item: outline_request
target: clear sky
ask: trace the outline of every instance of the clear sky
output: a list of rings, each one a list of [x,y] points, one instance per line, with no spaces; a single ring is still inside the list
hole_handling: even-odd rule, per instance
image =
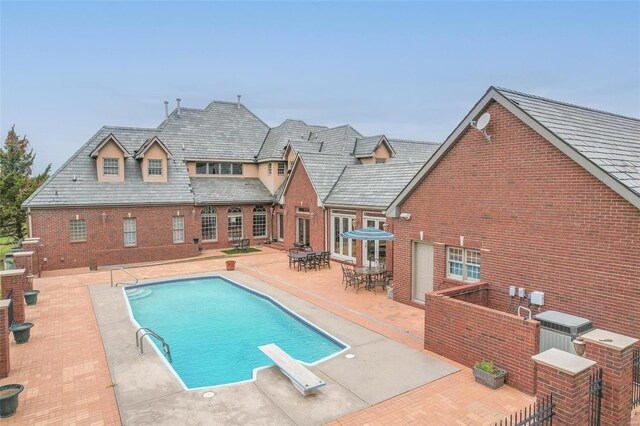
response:
[[[313,124],[334,125],[349,123],[365,135],[385,133],[388,137],[443,141],[491,84],[636,117],[640,117],[640,2],[380,2],[316,3],[258,2],[10,2],[0,2],[0,106],[2,139],[13,123],[20,134],[27,134],[37,154],[38,170],[51,161],[55,170],[103,125],[155,127],[164,119],[164,99],[173,107],[178,96],[186,107],[204,107],[213,99],[234,101],[236,94],[242,94],[243,103],[272,127],[291,117]]]

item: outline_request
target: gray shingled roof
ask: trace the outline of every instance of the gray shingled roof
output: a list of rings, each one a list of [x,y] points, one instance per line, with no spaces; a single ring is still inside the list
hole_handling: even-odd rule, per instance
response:
[[[157,133],[157,129],[141,129],[117,127],[103,127],[69,160],[23,204],[25,207],[107,205],[193,203],[193,198],[189,189],[189,179],[185,164],[174,156],[168,163],[168,183],[144,183],[142,176],[140,162],[132,158],[126,158],[124,162],[125,182],[117,183],[97,182],[96,160],[88,155],[111,132],[129,152],[134,152],[148,139]]]
[[[640,196],[640,119],[627,117],[574,105],[560,102],[501,88],[494,88],[554,134],[604,171]]]
[[[399,194],[425,163],[420,162],[416,163],[387,163],[367,165],[348,165],[324,202],[331,205],[360,206],[386,208]]]
[[[312,133],[327,129],[323,126],[308,125],[300,120],[293,120],[287,119],[280,125],[271,129],[266,137],[258,155],[258,160],[262,160],[270,158],[282,158],[285,148],[290,141],[307,141]]]
[[[387,139],[392,146],[395,152],[395,156],[388,161],[395,163],[402,162],[422,162],[424,163],[433,155],[440,145],[440,143],[401,139]]]
[[[353,157],[349,156],[339,156],[323,153],[301,153],[300,156],[317,193],[321,200],[324,200],[328,195],[347,165],[353,165],[357,164],[357,160]]]
[[[357,139],[354,155],[357,157],[364,156],[369,156],[373,154],[375,150],[385,137],[384,135],[377,135],[375,136],[370,136]]]
[[[222,204],[245,203],[271,203],[273,199],[272,195],[259,178],[209,177],[192,177],[190,179],[196,204]]]

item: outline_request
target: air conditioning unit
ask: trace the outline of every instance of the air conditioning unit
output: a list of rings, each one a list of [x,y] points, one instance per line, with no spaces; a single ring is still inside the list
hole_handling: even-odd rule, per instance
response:
[[[594,328],[590,320],[572,315],[556,311],[546,311],[534,316],[541,323],[540,336],[540,353],[552,348],[556,348],[576,355],[572,342],[574,338]]]

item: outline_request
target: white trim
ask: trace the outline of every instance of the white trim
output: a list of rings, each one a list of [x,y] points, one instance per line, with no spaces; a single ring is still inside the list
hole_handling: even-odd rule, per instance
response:
[[[143,158],[145,153],[152,145],[156,143],[160,146],[162,150],[164,150],[168,160],[172,158],[172,154],[164,144],[157,136],[153,136],[149,141],[145,143],[140,151],[136,153],[134,158],[137,159]]]
[[[108,136],[106,136],[90,154],[90,157],[94,158],[97,157],[99,152],[105,144],[106,145],[109,141],[113,141],[123,153],[125,158],[129,158],[131,155],[117,139],[111,132]]]
[[[400,206],[414,189],[448,152],[467,128],[472,120],[493,100],[498,103],[513,114],[525,124],[598,179],[633,205],[640,209],[640,197],[578,152],[571,146],[558,137],[519,107],[497,91],[493,86],[485,94],[474,106],[427,162],[387,208],[387,216],[392,217],[398,217],[400,213]]]

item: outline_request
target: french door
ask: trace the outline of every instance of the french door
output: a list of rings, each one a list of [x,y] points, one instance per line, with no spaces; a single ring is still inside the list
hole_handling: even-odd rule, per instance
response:
[[[279,241],[282,241],[284,237],[284,221],[283,214],[281,213],[277,213],[276,218],[276,225],[277,227],[276,232],[276,236]]]
[[[355,240],[340,237],[340,234],[346,232],[353,230],[353,223],[355,219],[355,214],[344,214],[331,212],[332,222],[332,254],[333,256],[344,260],[355,261],[356,249]]]
[[[310,245],[310,220],[307,218],[298,217],[296,220],[296,242],[307,246]]]
[[[384,266],[386,261],[387,241],[365,241],[363,243],[363,254],[362,258],[364,264],[370,262],[372,266]],[[364,216],[364,227],[371,227],[383,230],[384,228],[385,218],[369,217]]]

